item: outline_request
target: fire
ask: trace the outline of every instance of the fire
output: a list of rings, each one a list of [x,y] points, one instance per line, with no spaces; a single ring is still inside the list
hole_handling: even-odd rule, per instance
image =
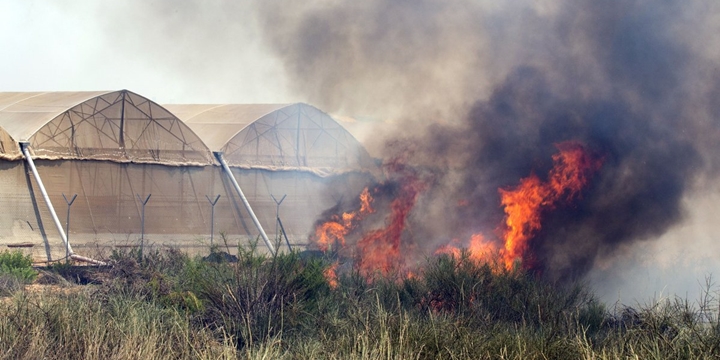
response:
[[[360,214],[369,214],[374,212],[374,210],[371,206],[371,201],[372,203],[373,199],[370,195],[368,188],[366,187],[360,195],[359,197],[361,205],[360,212]]]
[[[553,155],[553,166],[548,175],[547,181],[543,181],[537,176],[533,174],[521,180],[517,187],[499,190],[505,215],[502,231],[503,248],[499,249],[495,242],[489,241],[481,234],[474,234],[465,248],[471,261],[488,263],[493,261],[493,255],[500,254],[502,263],[507,270],[511,269],[516,261],[522,260],[528,249],[530,240],[541,230],[543,212],[555,208],[560,202],[569,202],[579,197],[581,190],[586,186],[594,172],[598,170],[602,164],[602,160],[591,156],[582,145],[574,142],[555,144],[560,153]],[[462,253],[458,240],[454,239],[450,244],[440,247],[434,254],[447,254],[459,260]]]
[[[468,248],[468,251],[470,255],[470,259],[477,262],[486,262],[491,260],[491,256],[497,253],[498,250],[495,244],[486,240],[482,234],[474,234],[470,240],[470,244]]]
[[[357,244],[359,254],[356,266],[361,275],[370,278],[376,274],[383,275],[388,275],[402,266],[402,260],[400,254],[401,237],[404,230],[407,218],[415,204],[418,196],[425,186],[417,177],[409,175],[404,177],[400,181],[401,187],[398,192],[398,196],[391,202],[391,215],[385,228],[368,232]]]
[[[433,253],[436,255],[446,254],[456,259],[460,258],[462,251],[459,245],[459,239],[454,239],[448,244],[440,247]]]
[[[576,199],[591,177],[602,165],[602,160],[591,156],[582,145],[574,142],[566,142],[555,145],[560,152],[552,156],[554,167],[550,170],[547,182],[541,181],[537,176],[533,175],[521,180],[517,187],[510,189],[499,189],[501,197],[501,203],[504,207],[505,217],[503,262],[509,270],[517,260],[521,260],[528,249],[529,241],[541,228],[541,217],[543,211],[553,209],[561,202],[568,202]]]
[[[336,272],[339,264],[337,261],[335,263],[331,265],[323,271],[323,275],[331,289],[335,289],[337,288],[339,284]]]
[[[417,198],[426,186],[412,168],[406,167],[401,158],[396,158],[386,163],[384,167],[394,179],[363,190],[359,197],[359,210],[332,215],[328,221],[320,224],[316,227],[314,240],[320,250],[325,251],[336,243],[342,248],[351,248],[346,253],[355,257],[355,269],[363,276],[369,279],[377,275],[386,275],[409,270],[404,267],[404,260],[401,254],[401,238],[405,229],[407,219],[416,202]],[[375,212],[372,206],[374,201],[373,196],[394,196],[389,203],[390,212],[383,227],[367,232],[356,242],[347,243],[346,238],[368,215]]]
[[[494,255],[498,253],[498,249],[496,244],[485,239],[483,235],[478,233],[471,236],[469,243],[465,248],[471,261],[478,263],[491,263]],[[454,239],[451,243],[438,248],[435,252],[436,255],[443,254],[447,254],[456,259],[460,259],[462,252],[458,239]]]
[[[509,190],[500,189],[501,201],[506,214],[505,221],[506,226],[504,236],[505,243],[503,256],[506,267],[511,268],[514,261],[520,258],[527,251],[528,241],[541,227],[541,214],[540,210],[542,206],[551,204],[548,199],[552,193],[549,188],[538,178],[533,174],[529,177],[521,180],[519,185],[515,189]]]
[[[360,195],[360,210],[349,212],[345,212],[341,215],[334,215],[327,221],[317,226],[315,233],[315,240],[321,251],[327,251],[336,241],[341,246],[345,246],[345,236],[353,230],[357,226],[357,222],[361,220],[367,215],[374,212],[374,210],[371,205],[373,199],[367,186]]]
[[[579,143],[565,142],[556,145],[558,153],[552,156],[553,166],[545,179],[532,174],[520,180],[517,186],[499,189],[500,201],[505,215],[496,237],[488,239],[482,234],[473,234],[464,245],[469,260],[479,263],[488,263],[495,270],[512,269],[515,263],[526,259],[532,238],[541,230],[543,217],[546,212],[578,198],[592,176],[602,166],[602,160],[594,156]],[[385,165],[394,176],[394,180],[365,189],[359,196],[359,205],[357,210],[332,215],[329,220],[317,226],[314,239],[321,250],[325,251],[336,243],[341,247],[347,247],[346,238],[367,216],[375,211],[372,206],[374,200],[372,196],[394,196],[390,202],[390,214],[386,219],[384,227],[367,232],[361,239],[350,244],[351,249],[347,253],[355,257],[354,265],[359,274],[369,279],[404,272],[410,277],[415,275],[409,271],[403,252],[411,249],[411,245],[401,243],[408,218],[421,192],[426,189],[427,183],[421,180],[415,171],[398,160]],[[455,239],[449,244],[438,249],[435,254],[447,254],[459,259],[462,255],[460,240]],[[324,274],[331,287],[337,286],[336,264],[327,269]],[[466,206],[467,202],[461,200],[457,206]]]
[[[327,251],[333,242],[337,241],[344,246],[345,242],[345,235],[350,231],[349,227],[334,220],[322,224],[316,228],[316,233],[317,243],[322,251]]]
[[[587,152],[583,146],[578,143],[572,142],[566,142],[555,145],[561,152],[552,156],[555,165],[549,174],[550,186],[558,197],[565,196],[565,201],[571,201],[579,197],[581,191],[589,181],[592,175],[602,166],[603,160],[592,156]]]

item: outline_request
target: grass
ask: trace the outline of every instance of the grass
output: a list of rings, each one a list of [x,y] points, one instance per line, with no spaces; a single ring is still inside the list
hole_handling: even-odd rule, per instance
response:
[[[445,256],[430,259],[421,274],[412,278],[379,278],[369,281],[352,272],[340,274],[339,286],[332,290],[322,275],[330,261],[290,253],[267,258],[250,249],[238,251],[237,262],[222,261],[227,257],[217,256],[211,261],[191,257],[174,250],[147,252],[141,260],[135,252],[112,254],[113,266],[102,269],[59,267],[52,269],[69,280],[89,285],[70,287],[68,291],[33,292],[21,289],[0,301],[0,358],[17,359],[147,358],[348,359],[608,359],[624,358],[661,359],[696,359],[720,357],[720,328],[717,297],[710,282],[704,296],[697,304],[679,299],[666,299],[644,306],[607,309],[582,286],[549,284],[521,270],[495,271],[491,266]]]
[[[0,324],[0,346],[3,350],[3,358],[10,359],[124,359],[131,358],[164,359],[170,358],[185,359],[201,359],[232,358],[231,345],[218,341],[208,330],[194,329],[187,317],[175,310],[162,308],[157,305],[123,297],[99,298],[95,295],[82,292],[70,295],[47,293],[29,295],[25,293],[19,293],[0,307],[0,315],[4,319]]]

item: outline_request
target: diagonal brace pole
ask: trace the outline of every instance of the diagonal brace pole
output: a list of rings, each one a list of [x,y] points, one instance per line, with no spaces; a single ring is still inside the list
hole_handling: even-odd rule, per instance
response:
[[[248,201],[226,162],[223,157],[222,152],[215,152],[216,157],[222,166],[225,172],[231,181],[242,201],[246,209],[250,215],[260,234],[266,245],[273,256],[276,256],[276,251],[269,239],[262,226],[257,218]]]

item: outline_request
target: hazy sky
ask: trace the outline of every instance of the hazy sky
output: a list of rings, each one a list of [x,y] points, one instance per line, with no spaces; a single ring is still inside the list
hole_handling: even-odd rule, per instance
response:
[[[0,6],[0,91],[61,91],[129,89],[161,103],[266,103],[298,101],[288,95],[280,65],[259,44],[255,23],[247,2],[229,5],[222,1],[206,1],[201,8],[191,2],[173,1],[168,9],[168,2],[146,1],[123,1],[119,2],[70,0],[51,1],[33,0],[2,0]]]

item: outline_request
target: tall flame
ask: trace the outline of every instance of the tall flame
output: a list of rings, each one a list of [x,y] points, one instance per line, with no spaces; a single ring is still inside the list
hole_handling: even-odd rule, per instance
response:
[[[573,142],[556,143],[559,153],[552,156],[553,166],[548,175],[547,181],[543,181],[534,174],[520,180],[520,184],[513,188],[499,190],[505,215],[502,231],[503,247],[499,252],[494,242],[488,240],[481,234],[474,234],[466,248],[470,259],[477,262],[492,262],[494,254],[500,254],[502,263],[506,269],[511,269],[515,263],[525,257],[531,239],[541,230],[543,211],[554,209],[560,202],[569,202],[579,197],[581,190],[586,186],[594,172],[598,171],[603,161],[591,155],[581,144]],[[435,254],[447,254],[456,258],[461,256],[460,242],[456,239],[450,243],[437,249]]]
[[[602,165],[602,160],[591,156],[581,144],[574,142],[566,142],[555,145],[560,152],[552,156],[554,165],[549,173],[548,180],[544,182],[534,175],[522,179],[517,187],[509,189],[499,189],[505,214],[504,245],[503,258],[506,268],[512,268],[513,264],[524,257],[529,245],[529,241],[541,228],[541,217],[543,211],[555,208],[559,202],[568,202],[576,199],[591,177]]]
[[[550,189],[542,183],[540,179],[533,174],[529,177],[521,180],[519,185],[515,188],[511,190],[506,190],[500,189],[501,199],[502,204],[506,213],[504,239],[505,240],[503,257],[506,267],[511,268],[514,261],[520,258],[527,251],[528,241],[541,227],[541,214],[540,210],[543,205],[549,205],[548,199],[551,195]]]
[[[369,278],[375,275],[386,275],[400,269],[402,265],[402,260],[400,253],[401,237],[405,228],[407,218],[415,203],[420,192],[424,189],[425,185],[414,176],[406,176],[401,181],[402,185],[398,192],[398,196],[391,202],[391,215],[385,228],[368,232],[357,244],[359,254],[356,266],[361,275]]]

